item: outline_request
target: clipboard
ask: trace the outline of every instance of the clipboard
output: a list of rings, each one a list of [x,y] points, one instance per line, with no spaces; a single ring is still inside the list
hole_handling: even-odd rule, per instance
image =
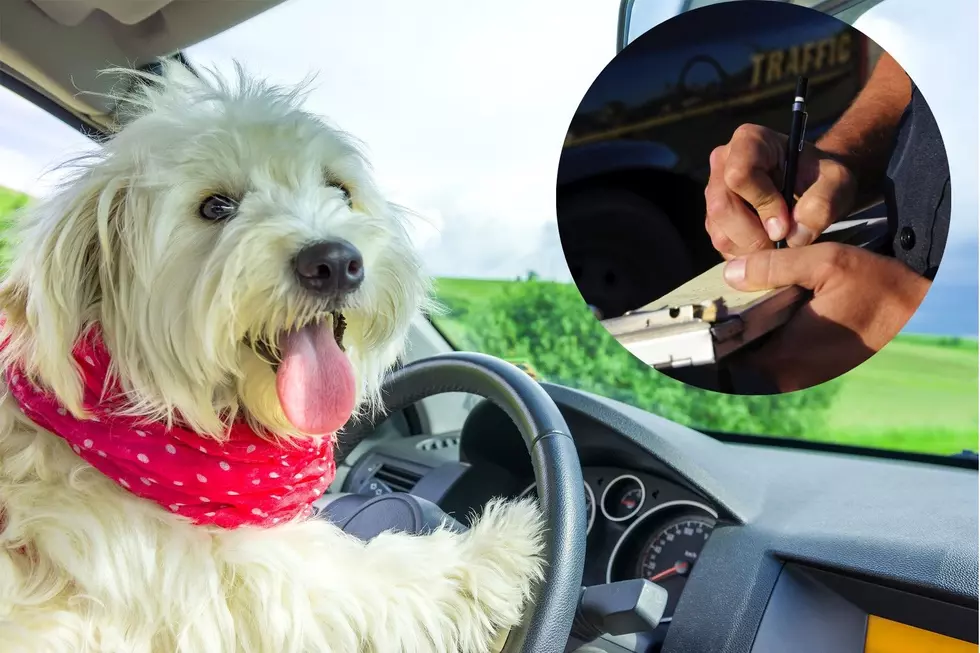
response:
[[[659,369],[666,369],[717,364],[730,355],[781,327],[809,297],[809,291],[793,286],[759,291],[745,292],[732,289],[723,279],[724,261],[652,303],[621,316],[602,321],[602,325],[625,348],[645,363]],[[838,242],[877,251],[888,243],[888,222],[886,217],[854,218],[836,223],[823,233],[817,242]],[[877,205],[861,214],[880,212],[884,205]]]

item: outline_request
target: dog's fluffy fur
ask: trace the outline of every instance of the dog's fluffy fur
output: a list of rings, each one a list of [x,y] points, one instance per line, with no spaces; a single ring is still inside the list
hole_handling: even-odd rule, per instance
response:
[[[125,122],[98,154],[77,161],[77,174],[54,196],[29,208],[17,228],[18,243],[0,297],[8,343],[0,363],[20,362],[35,381],[53,391],[68,410],[83,418],[80,377],[70,350],[87,324],[99,322],[134,413],[165,422],[178,416],[204,437],[222,438],[228,419],[239,416],[284,438],[304,437],[289,425],[277,398],[273,368],[245,342],[318,317],[316,305],[297,287],[288,264],[302,244],[335,236],[348,240],[363,253],[366,278],[344,312],[348,322],[345,343],[360,386],[359,407],[377,402],[380,379],[402,350],[411,320],[426,302],[427,284],[397,208],[383,200],[358,149],[344,135],[298,107],[302,94],[251,79],[241,71],[230,83],[210,74],[201,79],[172,64],[158,77],[132,72],[138,91],[123,98]],[[365,545],[322,520],[299,520],[271,529],[198,527],[122,489],[76,456],[66,442],[30,423],[4,388],[0,408],[0,646],[6,651],[188,652],[485,651],[519,620],[541,571],[541,520],[533,504],[493,502],[465,535],[442,531],[423,537],[386,533]],[[201,199],[216,191],[241,199],[239,214],[219,226],[197,216]],[[340,186],[350,190],[351,207]]]

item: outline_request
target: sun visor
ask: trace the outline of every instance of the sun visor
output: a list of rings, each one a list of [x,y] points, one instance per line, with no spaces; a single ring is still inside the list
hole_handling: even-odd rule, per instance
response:
[[[176,2],[168,0],[1,0],[3,38],[0,42],[0,61],[8,74],[51,99],[92,125],[104,129],[112,124],[113,102],[104,96],[111,92],[118,80],[111,75],[99,75],[100,70],[114,66],[141,67],[223,32],[278,4],[283,0],[215,1]]]
[[[62,25],[73,27],[83,22],[92,12],[97,10],[106,13],[116,21],[125,25],[133,25],[143,21],[173,1],[171,0],[141,0],[137,3],[130,0],[75,0],[69,3],[62,0],[32,0],[35,5],[53,20]]]

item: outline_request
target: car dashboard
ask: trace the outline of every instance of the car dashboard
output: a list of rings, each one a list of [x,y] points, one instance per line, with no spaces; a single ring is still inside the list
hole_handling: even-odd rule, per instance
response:
[[[976,467],[932,464],[784,447],[738,444],[719,440],[624,404],[554,384],[542,384],[562,411],[579,452],[588,507],[588,535],[583,584],[587,586],[644,577],[667,588],[669,600],[660,625],[646,633],[604,637],[589,644],[589,651],[737,652],[898,651],[875,643],[884,631],[910,627],[928,650],[977,650],[978,514]],[[404,491],[432,501],[466,525],[492,497],[521,497],[534,493],[534,472],[519,432],[500,409],[486,401],[475,404],[459,432],[435,435],[410,432],[411,420],[398,413],[383,424],[342,464],[332,490],[369,494]]]

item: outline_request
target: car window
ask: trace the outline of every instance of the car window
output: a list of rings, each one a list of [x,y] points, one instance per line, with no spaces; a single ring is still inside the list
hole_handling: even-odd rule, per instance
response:
[[[837,380],[809,390],[773,397],[734,397],[693,389],[644,367],[618,346],[592,317],[571,281],[555,226],[553,189],[559,148],[577,103],[614,53],[619,3],[582,1],[563,5],[561,29],[552,29],[554,6],[547,3],[489,3],[446,10],[384,2],[374,8],[296,0],[189,50],[191,61],[225,68],[234,57],[282,81],[297,80],[311,70],[319,70],[320,84],[310,96],[311,106],[367,142],[380,176],[402,202],[424,215],[418,238],[440,299],[449,312],[432,320],[455,348],[478,350],[522,364],[542,378],[624,401],[703,430],[814,439],[849,444],[950,454],[976,446],[977,418],[976,234],[972,233],[961,248],[951,247],[935,287],[904,335],[864,365]],[[316,38],[316,25],[324,20],[349,25],[348,36],[328,42]],[[368,30],[403,57],[374,56],[358,36]],[[971,284],[966,304],[950,312],[950,298],[963,296],[962,282]],[[414,29],[427,29],[426,46],[417,49]],[[346,52],[357,53],[336,65]],[[547,48],[539,30],[547,29]]]
[[[6,224],[29,199],[46,196],[63,178],[66,173],[62,163],[96,147],[91,140],[81,134],[77,130],[54,117],[8,89],[0,87],[0,141],[0,225]]]
[[[573,284],[563,255],[555,221],[555,177],[559,154],[574,110],[602,67],[614,56],[619,4],[618,0],[574,0],[558,4],[520,2],[419,4],[391,0],[357,3],[292,0],[187,50],[192,65],[230,72],[237,60],[253,73],[283,84],[295,84],[315,72],[306,106],[361,139],[383,187],[392,199],[419,214],[413,234],[447,313],[430,318],[453,348],[482,351],[518,363],[540,378],[604,395],[706,431],[772,436],[943,454],[977,448],[977,231],[958,232],[931,293],[903,334],[867,363],[834,381],[806,391],[771,397],[736,397],[694,389],[645,367],[627,353],[596,322]],[[28,181],[46,165],[79,145],[81,136],[18,99],[4,97],[2,115],[15,117],[0,125],[0,185],[42,194],[48,186]],[[345,25],[323,39],[322,25]]]

